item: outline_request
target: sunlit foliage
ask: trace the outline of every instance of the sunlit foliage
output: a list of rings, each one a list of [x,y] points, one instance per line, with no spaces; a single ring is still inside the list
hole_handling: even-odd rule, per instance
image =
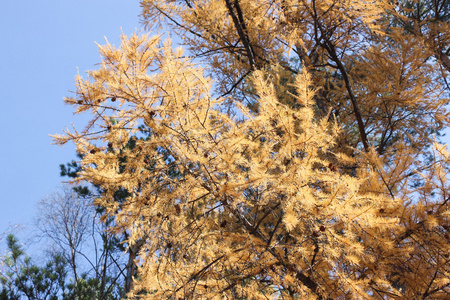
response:
[[[130,297],[149,299],[327,299],[446,298],[450,292],[448,177],[448,152],[434,140],[448,124],[444,80],[447,75],[442,63],[417,34],[410,34],[395,21],[398,13],[396,6],[384,1],[204,1],[178,1],[142,0],[143,19],[150,29],[163,25],[182,38],[188,51],[185,55],[180,47],[174,50],[170,41],[146,34],[123,36],[120,46],[99,46],[102,60],[99,68],[76,78],[76,95],[65,101],[75,107],[77,113],[88,112],[93,118],[84,131],[70,130],[54,137],[57,143],[74,142],[81,157],[82,170],[74,181],[87,181],[100,187],[105,192],[95,202],[106,211],[105,218],[115,218],[111,233],[127,233],[129,245],[139,244],[138,270]],[[117,193],[125,191],[128,195],[124,201],[117,201]]]

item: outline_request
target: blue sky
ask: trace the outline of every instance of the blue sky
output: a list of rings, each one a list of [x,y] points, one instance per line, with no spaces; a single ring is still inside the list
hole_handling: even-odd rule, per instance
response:
[[[24,1],[2,1],[0,12],[0,34],[1,38],[0,59],[0,235],[11,225],[18,224],[29,227],[33,218],[36,214],[36,205],[39,200],[57,189],[60,184],[59,164],[71,161],[75,156],[75,148],[72,144],[61,147],[52,144],[49,134],[62,133],[62,129],[71,124],[82,127],[88,116],[73,116],[71,107],[65,105],[62,98],[70,95],[70,90],[74,90],[74,79],[78,67],[81,73],[89,69],[93,69],[100,60],[95,42],[105,44],[105,35],[111,43],[118,44],[121,30],[126,34],[131,34],[141,27],[138,16],[140,12],[139,1],[99,0],[28,0]]]

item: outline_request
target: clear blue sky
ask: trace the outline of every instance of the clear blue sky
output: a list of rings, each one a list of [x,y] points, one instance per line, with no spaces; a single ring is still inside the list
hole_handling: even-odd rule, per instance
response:
[[[75,148],[72,144],[61,147],[52,144],[49,134],[61,133],[64,128],[72,123],[81,127],[86,122],[86,117],[73,116],[71,107],[64,105],[62,98],[70,95],[69,90],[74,90],[74,78],[78,67],[81,72],[93,68],[100,60],[95,41],[103,45],[105,35],[111,43],[118,45],[121,29],[126,34],[130,34],[141,27],[138,16],[140,12],[139,1],[99,0],[27,0],[23,1],[2,1],[0,12],[0,161],[0,233],[4,232],[10,224],[30,225],[35,213],[36,203],[44,196],[55,191],[60,184],[59,164],[71,161],[75,156]]]

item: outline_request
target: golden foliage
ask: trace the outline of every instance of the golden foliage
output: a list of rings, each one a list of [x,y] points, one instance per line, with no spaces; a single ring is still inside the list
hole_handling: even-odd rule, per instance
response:
[[[430,134],[439,132],[449,122],[436,64],[429,62],[430,52],[415,35],[407,35],[399,29],[383,30],[384,15],[394,7],[384,1],[236,1],[178,1],[146,0],[142,2],[144,19],[150,27],[163,23],[181,36],[188,49],[205,67],[199,67],[194,59],[185,57],[181,49],[173,50],[170,42],[146,35],[123,36],[120,47],[99,45],[102,61],[98,70],[88,72],[85,80],[78,75],[76,97],[65,99],[78,113],[89,112],[93,118],[85,129],[54,137],[58,143],[73,141],[82,155],[83,170],[78,179],[98,185],[105,193],[96,201],[116,223],[111,232],[127,232],[129,245],[139,244],[138,271],[130,297],[149,299],[255,299],[290,298],[294,299],[443,298],[450,292],[448,178],[449,153],[437,143],[432,149]],[[120,203],[115,195],[126,190],[128,197]]]

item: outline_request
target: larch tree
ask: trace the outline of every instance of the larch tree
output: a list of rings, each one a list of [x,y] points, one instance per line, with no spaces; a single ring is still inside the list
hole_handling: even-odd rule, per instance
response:
[[[442,20],[435,19],[438,42],[432,44],[428,37],[431,29],[411,33],[399,20],[406,20],[399,4],[387,1],[271,0],[176,1],[144,0],[142,17],[148,29],[164,28],[179,36],[187,50],[187,55],[160,36],[141,35],[123,36],[120,46],[99,46],[102,59],[99,69],[76,78],[76,96],[65,99],[78,113],[89,112],[93,119],[83,131],[71,130],[55,137],[57,143],[74,142],[80,155],[82,170],[74,181],[88,181],[105,191],[96,201],[114,221],[111,232],[128,236],[128,245],[139,245],[138,269],[129,298],[146,299],[380,299],[447,299],[450,292],[450,260],[448,163],[450,158],[444,147],[435,142],[449,122],[445,82],[448,72],[442,54],[448,52],[448,32]],[[127,191],[126,200],[117,202],[115,196],[118,191]]]
[[[434,56],[444,69],[450,72],[450,50],[449,46],[450,40],[450,26],[448,22],[450,21],[450,2],[443,0],[410,1],[406,0],[398,3],[394,15],[396,20],[408,33],[412,34],[421,41],[424,46],[427,47],[433,57]]]

